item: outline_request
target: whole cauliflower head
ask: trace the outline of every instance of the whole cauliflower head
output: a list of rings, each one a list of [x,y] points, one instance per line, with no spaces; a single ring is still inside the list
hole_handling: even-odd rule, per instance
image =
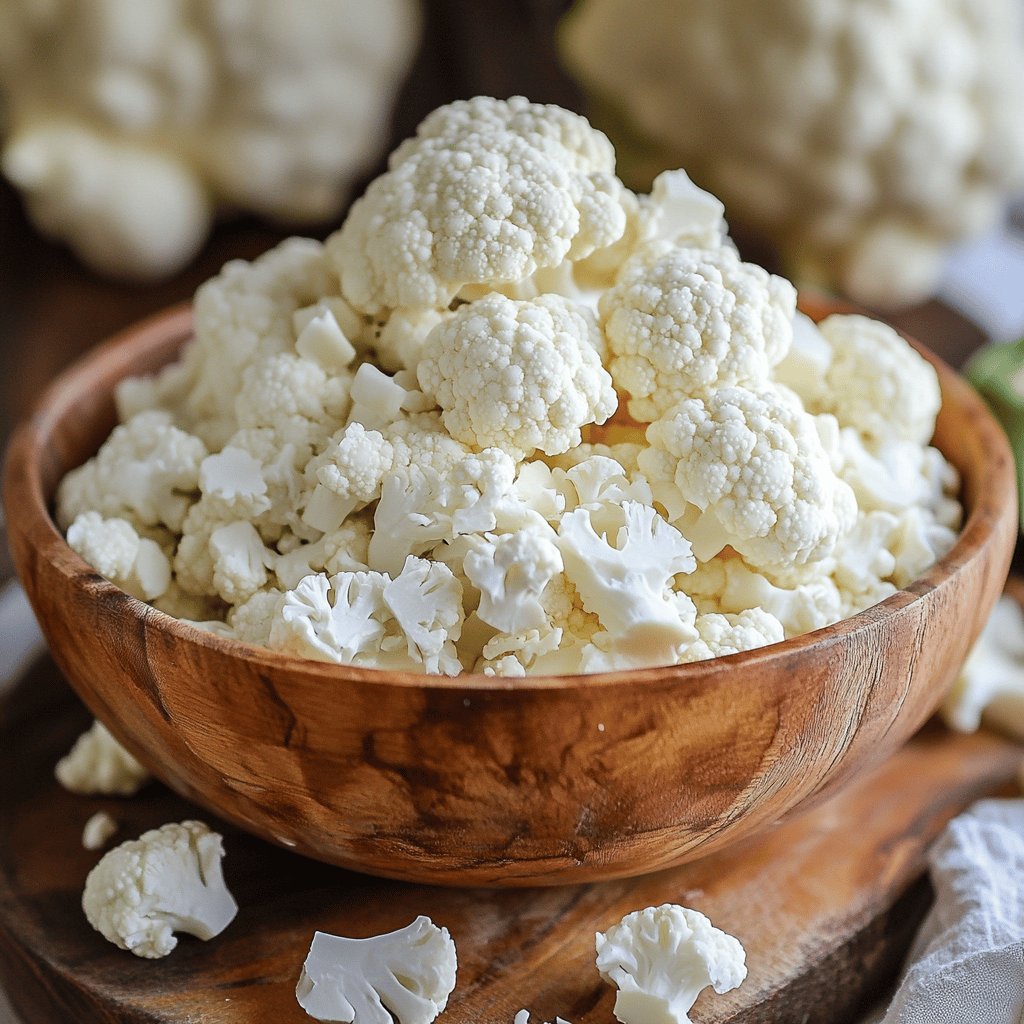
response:
[[[239,3],[234,0],[105,0],[101,2],[10,0],[0,8],[0,95],[8,129],[0,160],[3,172],[23,193],[31,215],[42,231],[67,241],[84,261],[104,273],[139,279],[162,277],[187,263],[201,246],[218,204],[290,221],[316,222],[337,214],[382,146],[380,129],[411,59],[419,28],[419,6],[412,0],[300,0],[284,5],[265,0]]]
[[[578,115],[556,107],[534,104],[519,96],[506,100],[478,97],[439,108],[421,124],[417,134],[392,153],[388,172],[375,180],[353,207],[344,225],[327,243],[340,272],[344,297],[358,309],[371,314],[400,307],[445,308],[464,286],[522,281],[538,270],[582,258],[617,241],[626,228],[622,185],[614,175],[614,152],[606,137]]]
[[[533,300],[513,300],[496,293],[461,307],[452,318],[434,329],[428,337],[417,373],[423,392],[434,397],[443,410],[443,423],[453,437],[477,450],[494,445],[520,459],[537,449],[555,456],[580,443],[582,425],[605,422],[618,407],[610,375],[601,364],[602,339],[591,313],[561,296],[545,295]]]
[[[629,413],[640,422],[651,422],[682,399],[741,383],[750,384],[765,380],[790,347],[797,294],[790,283],[753,264],[742,262],[734,250],[723,247],[711,250],[670,248],[652,260],[640,254],[624,266],[617,283],[600,300],[601,320],[611,354],[609,369],[616,384],[630,394]]]
[[[183,821],[147,831],[139,839],[126,842],[108,852],[87,876],[81,904],[89,923],[110,942],[143,958],[160,958],[170,953],[178,942],[173,932],[182,931],[207,940],[222,932],[237,914],[237,905],[224,883],[221,862],[224,854],[221,836],[199,821]]]
[[[792,270],[805,279],[838,286],[858,300],[874,306],[905,304],[926,296],[936,285],[945,248],[953,241],[992,225],[1005,198],[1024,186],[1024,37],[1019,0],[952,0],[948,3],[846,3],[841,0],[787,0],[763,5],[736,0],[582,0],[564,25],[561,40],[567,64],[605,110],[609,131],[618,123],[623,163],[632,143],[634,177],[647,180],[664,166],[682,166],[725,201],[733,219],[753,227],[780,246]]]

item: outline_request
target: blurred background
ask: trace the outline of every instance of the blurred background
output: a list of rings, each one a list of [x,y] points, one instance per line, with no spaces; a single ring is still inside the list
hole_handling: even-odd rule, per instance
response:
[[[81,351],[149,312],[186,298],[229,257],[252,257],[291,233],[325,236],[338,226],[350,201],[384,165],[386,153],[434,107],[458,97],[520,94],[582,111],[617,144],[624,181],[642,191],[659,170],[683,165],[697,183],[721,197],[742,254],[816,288],[848,296],[917,336],[957,364],[986,338],[1011,339],[1024,331],[1024,0],[602,0],[145,0],[0,0],[0,345],[7,368],[0,391],[0,436],[4,438],[44,383]]]

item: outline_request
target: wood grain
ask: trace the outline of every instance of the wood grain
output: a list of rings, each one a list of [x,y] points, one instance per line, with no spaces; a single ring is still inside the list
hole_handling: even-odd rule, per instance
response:
[[[723,997],[702,996],[693,1015],[698,1024],[845,1024],[885,993],[930,898],[922,877],[925,849],[952,813],[1006,784],[1020,763],[1020,748],[985,734],[962,738],[932,726],[882,766],[818,809],[773,829],[760,839],[679,868],[631,881],[519,891],[446,890],[371,879],[316,863],[267,845],[226,824],[226,877],[241,906],[238,918],[220,938],[205,944],[185,936],[169,958],[146,963],[109,945],[87,926],[78,904],[85,876],[100,855],[80,848],[81,826],[95,810],[106,809],[123,824],[118,841],[170,820],[207,815],[155,783],[130,800],[76,798],[53,783],[52,765],[89,718],[70,698],[50,662],[42,662],[0,715],[0,772],[17,783],[0,790],[0,973],[26,1024],[290,1024],[308,1020],[294,1001],[294,985],[314,928],[365,936],[403,925],[421,912],[451,929],[459,951],[458,985],[443,1020],[447,1024],[507,1024],[524,1004],[542,1021],[560,1014],[576,1024],[610,1024],[614,994],[594,969],[593,935],[636,908],[668,901],[692,905],[741,938],[747,950],[749,977],[741,988]]]
[[[125,373],[149,370],[166,361],[189,334],[187,309],[146,322],[100,349],[56,382],[12,443],[4,489],[15,561],[58,664],[95,714],[168,785],[245,828],[323,860],[385,876],[452,885],[524,886],[627,876],[683,863],[762,831],[798,805],[815,801],[896,749],[919,727],[941,699],[1002,586],[1016,534],[1014,473],[1004,436],[973,391],[939,362],[944,400],[936,441],[961,471],[969,517],[955,550],[919,580],[875,607],[829,628],[772,647],[696,665],[590,676],[509,680],[470,675],[451,679],[324,665],[217,638],[157,612],[105,582],[66,546],[45,508],[59,477],[94,451],[113,423],[111,388]]]

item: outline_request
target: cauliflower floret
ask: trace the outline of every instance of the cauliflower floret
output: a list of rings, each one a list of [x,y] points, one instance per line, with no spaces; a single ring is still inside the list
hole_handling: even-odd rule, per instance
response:
[[[323,573],[308,575],[279,599],[270,629],[269,647],[283,652],[335,663],[381,665],[398,669],[455,675],[461,671],[454,643],[459,637],[463,618],[462,587],[445,565],[410,557],[394,579],[380,572],[340,572],[329,578]]]
[[[952,729],[967,733],[976,731],[984,720],[1001,731],[1024,741],[1024,614],[1019,603],[1011,597],[1004,596],[999,599],[941,708],[943,719]]]
[[[689,1012],[701,991],[710,985],[719,995],[738,987],[746,977],[745,953],[738,939],[714,927],[706,915],[671,903],[627,914],[615,927],[596,935],[597,967],[605,981],[618,987],[613,1013],[622,1024],[642,1024],[655,1020],[662,1024],[690,1024]]]
[[[737,615],[753,609],[760,609],[782,623],[786,637],[796,636],[825,626],[839,620],[843,614],[843,598],[834,580],[828,575],[808,574],[797,580],[788,580],[782,583],[752,569],[736,553],[724,553],[700,565],[682,581],[682,587],[693,599],[702,612],[716,612],[727,615]]]
[[[230,628],[234,637],[240,641],[265,647],[269,640],[273,616],[282,592],[275,588],[258,591],[242,602],[233,607],[227,617],[227,624]]]
[[[810,413],[833,413],[842,427],[855,429],[869,447],[896,440],[913,441],[917,446],[926,445],[932,436],[941,399],[937,374],[933,367],[919,355],[887,324],[858,315],[835,314],[818,324],[821,335],[831,348],[831,357],[822,383],[801,395]]]
[[[105,518],[123,518],[136,528],[162,524],[179,533],[198,481],[199,466],[208,453],[202,441],[173,426],[167,412],[151,411],[142,413],[114,429],[95,457],[65,475],[57,489],[57,521],[65,530],[80,513],[96,512]]]
[[[729,544],[757,568],[783,568],[819,560],[829,555],[853,525],[857,505],[850,487],[835,476],[813,421],[790,392],[732,387],[680,403],[648,428],[647,435],[653,449],[640,453],[640,467],[651,477],[664,476],[675,464],[671,481],[680,495],[700,512],[693,522],[682,525],[701,560],[706,560]]]
[[[128,841],[109,851],[88,874],[82,898],[82,907],[90,924],[112,943],[142,958],[158,958],[168,955],[178,943],[174,931],[185,932],[207,941],[222,932],[235,917],[238,907],[224,882],[221,862],[224,855],[222,837],[198,821],[183,821],[145,832],[136,840]]]
[[[550,580],[564,569],[558,545],[538,531],[523,530],[512,534],[471,536],[472,543],[464,557],[464,570],[467,577],[480,592],[480,603],[477,613],[482,620],[503,632],[513,634],[543,627],[548,618],[539,599]]]
[[[464,285],[520,281],[540,267],[555,267],[566,259],[577,259],[616,241],[623,233],[626,218],[619,197],[623,189],[614,175],[614,153],[605,137],[578,115],[555,107],[532,104],[520,96],[504,101],[480,96],[435,110],[390,158],[388,172],[376,179],[353,206],[342,228],[326,242],[340,273],[344,295],[357,309],[370,313],[400,307],[445,309]]]
[[[104,795],[133,796],[150,778],[150,774],[110,733],[100,721],[95,720],[89,730],[79,736],[69,753],[57,763],[54,774],[58,782],[67,790],[84,795]]]
[[[772,366],[784,356],[791,342],[796,293],[791,284],[753,264],[744,263],[731,248],[709,250],[671,248],[653,258],[642,253],[624,266],[615,285],[600,300],[602,323],[612,357],[608,366],[616,385],[630,394],[629,412],[637,420],[649,423],[683,399],[705,395],[721,387],[742,384],[754,386],[767,382]]]
[[[516,301],[494,294],[464,306],[429,335],[417,373],[422,389],[441,405],[443,422],[454,438],[477,449],[494,444],[520,460],[538,448],[553,456],[581,442],[581,426],[606,421],[618,406],[610,377],[601,364],[602,339],[591,313],[558,296],[545,296],[529,301]]]
[[[215,528],[209,536],[208,549],[212,565],[211,582],[216,593],[227,603],[235,604],[246,600],[265,586],[268,580],[267,568],[274,564],[273,554],[264,544],[259,534],[251,522],[241,520]]]
[[[681,663],[687,663],[724,656],[758,648],[782,641],[785,637],[784,627],[777,618],[761,608],[755,607],[736,614],[721,614],[713,613],[697,615],[695,626],[700,638],[682,652]]]
[[[457,961],[455,945],[446,928],[438,928],[426,916],[420,916],[407,926],[392,932],[363,939],[348,938],[321,932],[315,933],[296,988],[296,999],[309,1016],[322,1021],[347,1021],[359,1024],[430,1024],[444,1009],[456,983]]]
[[[96,512],[86,512],[78,515],[66,531],[69,546],[106,578],[133,596],[148,602],[166,593],[171,581],[171,565],[165,553],[155,541],[145,537],[141,538],[131,524],[120,518],[104,519]]]
[[[698,639],[694,628],[695,608],[685,595],[673,593],[673,576],[692,571],[695,565],[689,542],[654,510],[631,500],[622,503],[623,524],[613,538],[596,534],[589,511],[580,507],[562,518],[557,539],[568,577],[578,591],[584,608],[597,615],[605,635],[593,637],[593,643],[604,652],[616,656],[618,668],[674,663],[679,648]]]

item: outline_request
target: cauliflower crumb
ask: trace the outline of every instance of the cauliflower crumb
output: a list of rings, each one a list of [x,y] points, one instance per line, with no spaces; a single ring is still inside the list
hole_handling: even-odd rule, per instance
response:
[[[69,753],[57,762],[54,773],[57,780],[66,790],[83,795],[104,795],[133,796],[150,778],[150,774],[110,733],[102,723],[96,720],[89,730],[79,736]]]

